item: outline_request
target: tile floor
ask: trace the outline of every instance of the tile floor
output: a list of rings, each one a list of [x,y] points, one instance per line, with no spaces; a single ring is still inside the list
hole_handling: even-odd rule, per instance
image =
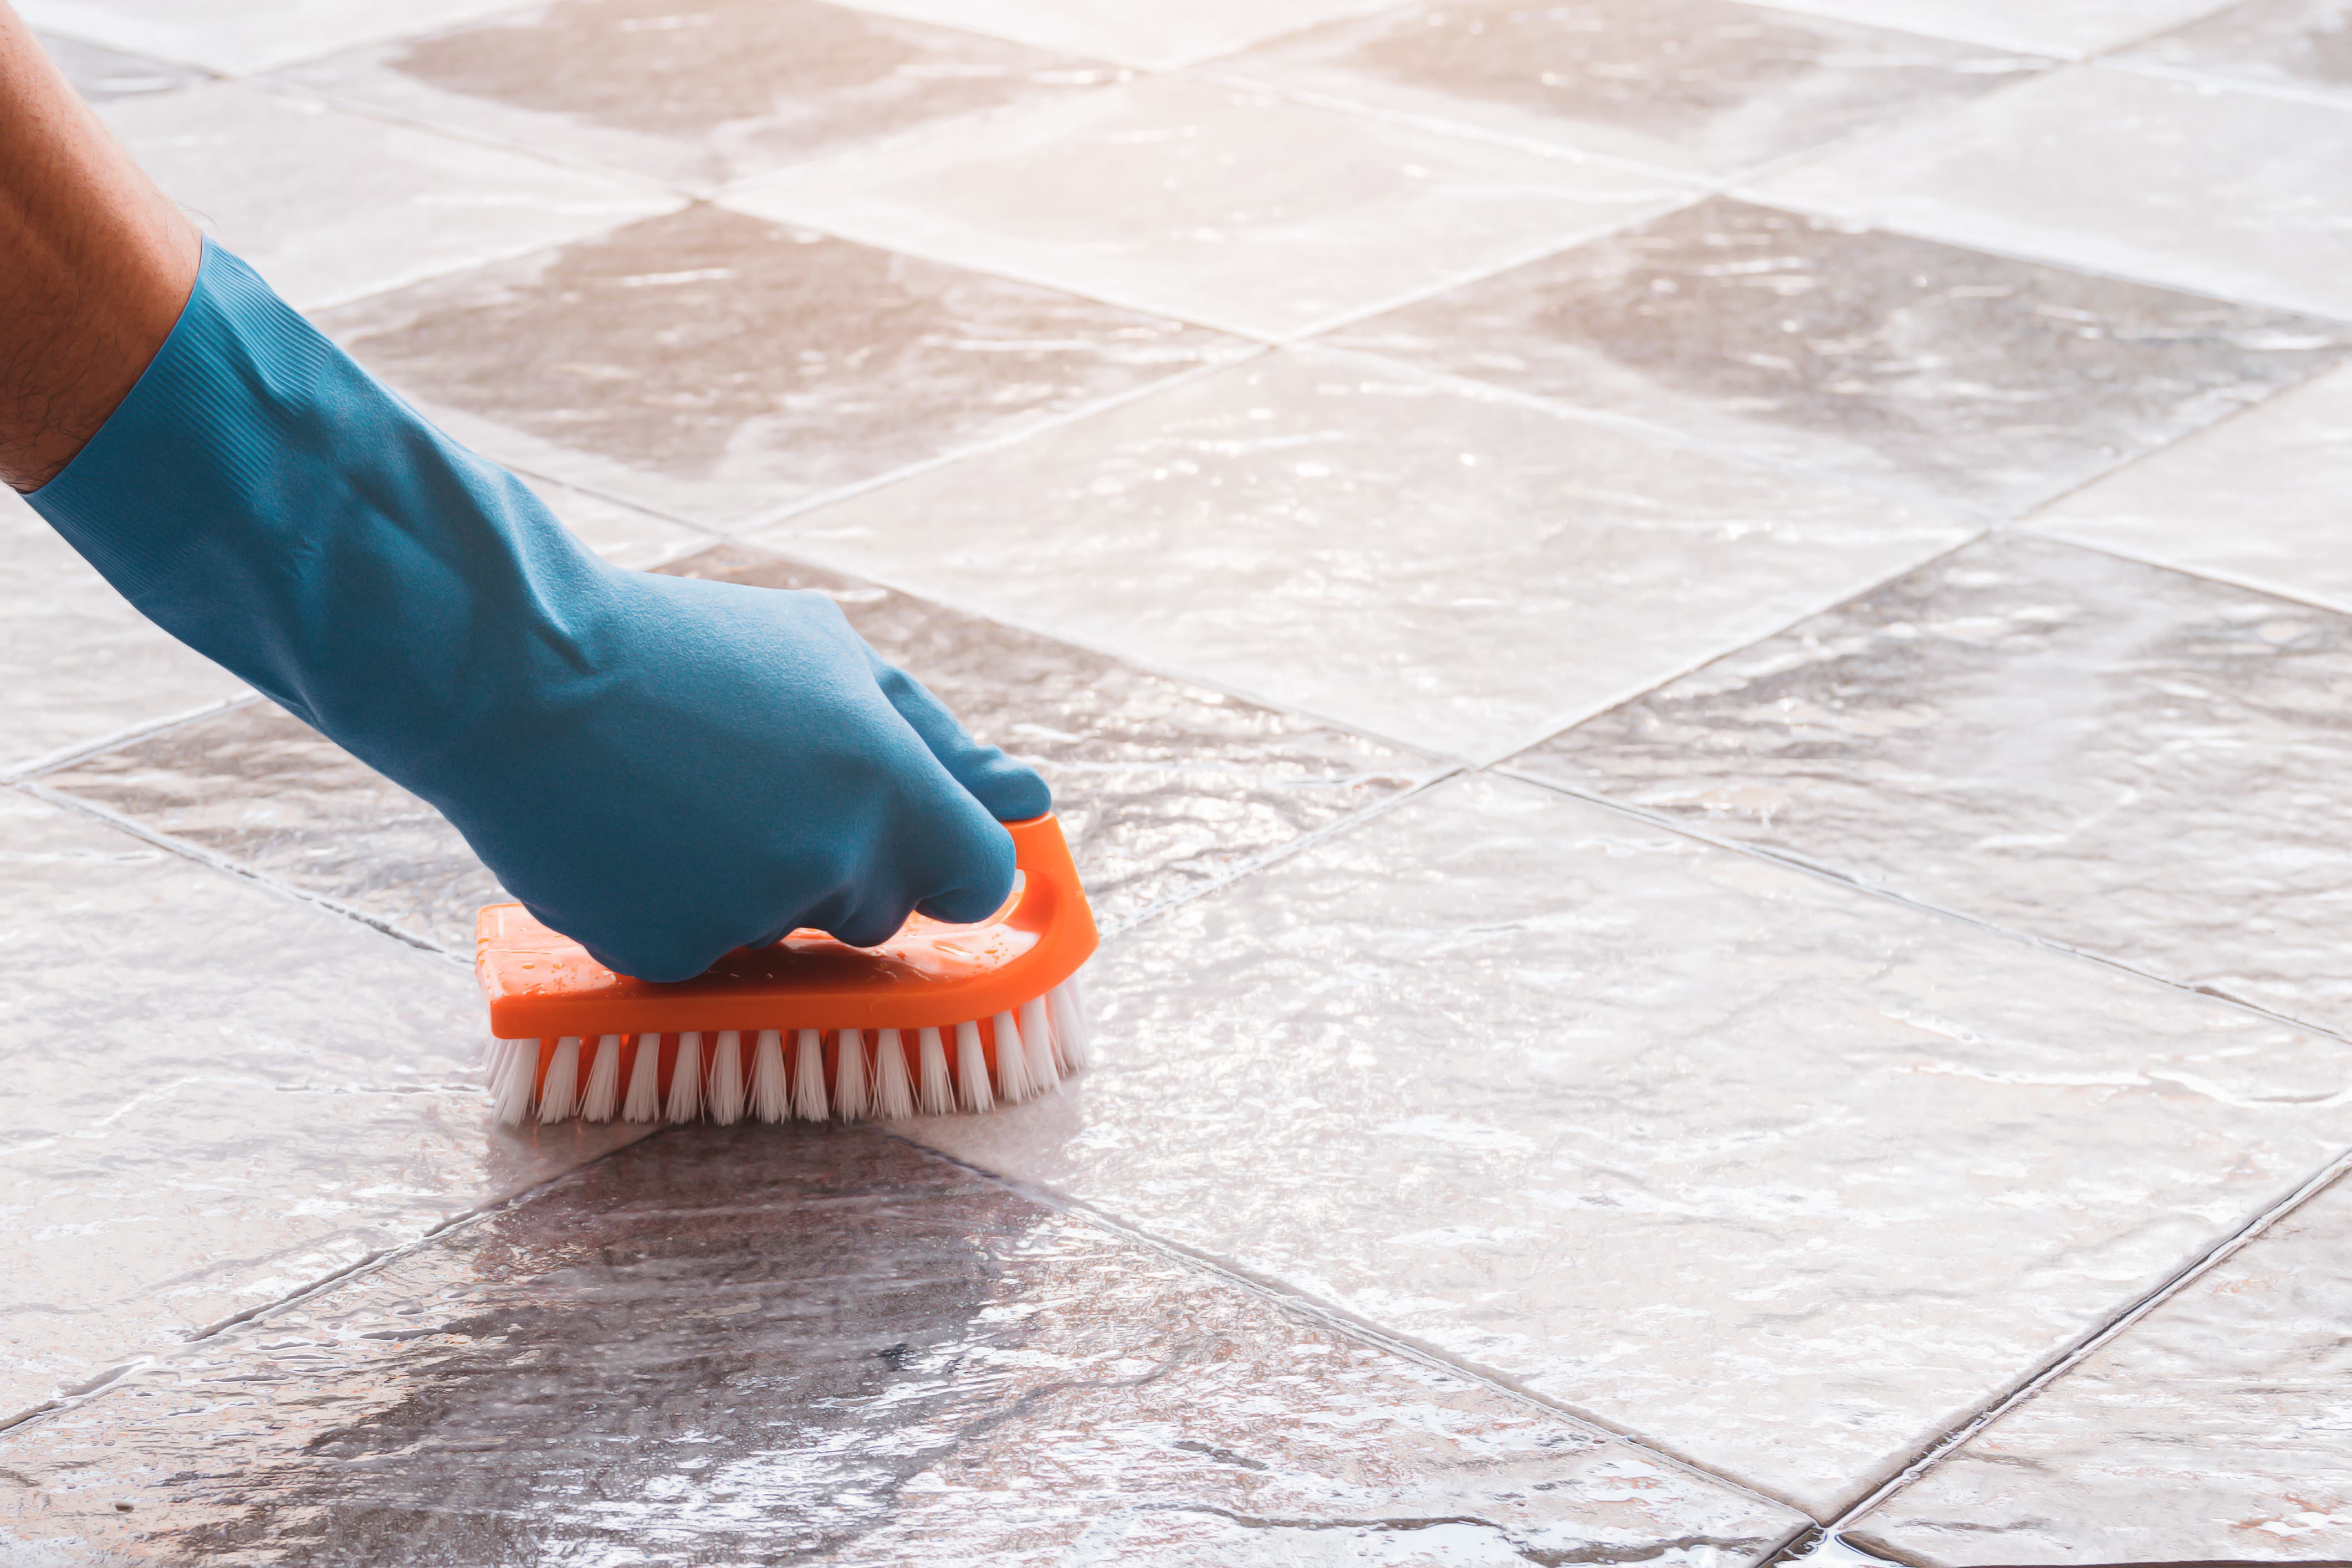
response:
[[[494,1128],[466,933],[496,883],[437,816],[138,620],[17,502],[0,497],[0,1048],[19,1089],[0,1165],[0,1562],[1299,1563],[2008,1564],[2352,1561],[2342,1345],[2352,1328],[2352,989],[2335,954],[2352,924],[2352,555],[2331,508],[2352,477],[2352,6],[2340,0],[24,0],[65,68],[179,198],[419,407],[524,474],[571,528],[620,565],[830,593],[866,637],[1051,779],[1109,939],[1091,971],[1101,1062],[1064,1093],[1002,1114],[861,1128]]]

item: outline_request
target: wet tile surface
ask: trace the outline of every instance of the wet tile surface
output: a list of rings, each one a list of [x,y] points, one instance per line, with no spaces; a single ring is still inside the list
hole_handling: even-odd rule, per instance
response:
[[[1790,8],[1897,28],[2073,57],[2086,56],[2117,48],[2155,33],[2221,9],[2229,0],[1783,0]]]
[[[1223,68],[1270,85],[1695,172],[1727,175],[1912,114],[1949,107],[2037,68],[2037,61],[1994,50],[1723,0],[1595,0],[1531,8],[1510,0],[1475,0],[1471,5],[1423,4],[1328,26],[1226,63]]]
[[[1293,351],[1252,362],[957,466],[800,515],[764,537],[935,596],[1449,754],[1480,755],[1536,735],[1893,573],[1965,536],[1950,517],[1585,424],[1354,357]]]
[[[944,118],[983,112],[1121,79],[1118,68],[967,33],[807,0],[565,0],[427,38],[397,41],[293,69],[285,79],[333,97],[699,189],[904,132]]]
[[[1225,329],[1267,337],[1296,333],[1637,220],[1689,197],[1666,177],[1465,140],[1198,82],[1155,78],[754,182],[727,197],[730,204],[779,221],[806,223],[875,244],[950,258]]]
[[[453,1564],[553,1559],[730,1562],[805,1557],[832,1563],[1481,1563],[1630,1562],[1713,1568],[1758,1561],[1803,1521],[1531,1406],[1310,1326],[1235,1287],[867,1132],[780,1129],[670,1134],[624,1152],[534,1202],[145,1371],[101,1397],[0,1437],[0,1521],[30,1542],[173,1563],[396,1555]]]
[[[2352,1315],[2352,1194],[2338,1183],[2167,1302],[1864,1518],[1852,1530],[1857,1543],[1937,1568],[2121,1561],[2320,1563],[2352,1560],[2352,1469],[2344,1447],[2345,1322]]]
[[[2205,77],[2352,99],[2352,9],[2341,0],[2242,0],[2206,20],[2156,37],[2122,57],[2129,62],[2190,71]]]
[[[2340,361],[2352,335],[2328,321],[2029,263],[1718,197],[1333,334],[1327,340],[1600,413],[1630,417],[1800,465],[1909,488],[2004,515],[2075,486]]]
[[[921,677],[977,734],[1034,762],[1045,773],[1099,920],[1110,925],[1210,884],[1263,856],[1391,797],[1438,770],[1434,759],[1129,668],[1100,655],[751,550],[731,547],[683,559],[668,570],[782,589],[813,589],[836,596],[856,627],[887,656]],[[95,758],[44,779],[47,785],[463,954],[470,953],[477,909],[503,895],[493,877],[439,814],[270,704],[254,704]]]
[[[2352,487],[2352,374],[2339,370],[2125,469],[2036,513],[2027,523],[2034,531],[2352,612],[2352,560],[2340,547],[2344,537],[2336,497]]]
[[[236,677],[180,643],[141,616],[15,493],[0,486],[0,773],[11,772],[57,751],[101,740],[110,734],[232,698],[247,689]]]
[[[1339,16],[1360,15],[1382,8],[1383,0],[1183,0],[1182,4],[1105,5],[1094,0],[850,0],[864,9],[925,20],[1155,69],[1205,59]]]
[[[93,102],[173,90],[206,80],[205,73],[181,66],[121,52],[62,36],[43,36],[38,41],[82,98]]]
[[[253,265],[292,305],[309,309],[606,229],[674,206],[683,200],[635,177],[591,172],[331,108],[320,102],[240,83],[219,83],[179,92],[118,99],[99,105],[102,117],[159,184],[219,240]]]
[[[525,1140],[492,1131],[476,1066],[482,1030],[479,998],[464,968],[243,881],[163,852],[117,830],[17,792],[0,793],[0,864],[5,867],[10,918],[0,938],[0,1057],[8,1072],[12,1105],[0,1163],[0,1419],[227,1316],[252,1310],[636,1135],[638,1129],[564,1126]]]
[[[2340,1030],[2352,1029],[2352,987],[2339,960],[2352,859],[2331,802],[2352,766],[2352,618],[2054,543],[2013,539],[1976,546],[1555,738],[1513,766],[1966,914]]]
[[[467,442],[500,459],[699,522],[727,523],[980,441],[1243,351],[1243,344],[1201,329],[699,205],[574,245],[323,313],[321,326]]]
[[[1068,1093],[994,1116],[910,1124],[915,1134],[962,1158],[1052,1188],[1489,1368],[1826,1515],[1925,1441],[2297,1184],[2352,1135],[2352,1067],[2338,1042],[1694,841],[1531,786],[1488,779],[1447,785],[1118,939],[1089,972],[1099,1064]]]
[[[2332,107],[2093,68],[2055,73],[1763,182],[1764,198],[1966,245],[2046,258],[2212,294],[2344,318],[2352,309],[2352,117]]]
[[[104,45],[232,73],[250,72],[397,34],[446,26],[510,7],[512,0],[404,0],[396,8],[373,0],[208,0],[199,8],[176,0],[21,0],[15,7],[32,26]]]

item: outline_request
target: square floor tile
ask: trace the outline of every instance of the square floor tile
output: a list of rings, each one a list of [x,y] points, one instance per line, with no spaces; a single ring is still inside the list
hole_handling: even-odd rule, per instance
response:
[[[2352,612],[2352,549],[2337,498],[2352,491],[2352,371],[2337,371],[2148,457],[2036,513],[2028,525],[2032,530]]]
[[[173,64],[128,54],[68,37],[50,35],[39,36],[38,42],[80,95],[91,102],[170,91],[208,80],[205,72]]]
[[[115,47],[184,62],[227,73],[253,72],[375,39],[444,26],[511,7],[513,0],[405,0],[394,6],[375,0],[206,0],[200,7],[180,0],[18,0],[17,10],[32,26]]]
[[[2242,0],[2208,19],[2158,37],[2121,57],[2127,61],[2194,72],[2201,76],[2352,100],[2352,6],[2344,0]]]
[[[1097,0],[847,0],[863,9],[933,22],[1154,69],[1202,60],[1339,16],[1360,15],[1382,8],[1392,0],[1126,0],[1111,5]]]
[[[1295,334],[1606,231],[1689,198],[1670,178],[1478,141],[1236,89],[1175,78],[1151,78],[779,173],[730,193],[728,204],[782,222],[804,223],[879,246],[958,261],[1263,338]]]
[[[2230,0],[1781,0],[1790,8],[1885,26],[2072,57],[2081,57],[2113,49],[2223,7]]]
[[[466,968],[280,894],[158,850],[118,830],[18,792],[0,793],[0,856],[9,888],[9,922],[0,936],[0,1054],[9,1076],[12,1103],[0,1161],[0,1419],[231,1315],[257,1308],[643,1134],[641,1128],[564,1126],[520,1136],[493,1129],[476,1066],[484,1032],[483,1005]]]
[[[2344,1326],[2352,1317],[2352,1194],[2339,1182],[2190,1285],[1849,1528],[1859,1543],[1932,1568],[2132,1561],[2305,1563],[2352,1562],[2352,1460],[2347,1460],[2343,1389],[2351,1372]]]
[[[1718,197],[1331,335],[1325,341],[1379,352],[1597,412],[1641,420],[1800,465],[1855,476],[2005,514],[2071,487],[2339,361],[2352,344],[2352,331],[2328,321],[2011,259]]]
[[[2060,71],[1796,167],[1760,184],[1762,198],[1963,244],[2083,266],[2219,296],[2338,316],[2352,316],[2352,118],[2331,107],[2092,67]]]
[[[1513,747],[1889,576],[1966,536],[1948,517],[1620,433],[1357,357],[1293,350],[1249,363],[1010,447],[791,518],[764,537],[940,599],[1424,747],[1475,758]]]
[[[315,100],[240,83],[217,83],[184,91],[117,99],[99,105],[102,117],[156,182],[218,240],[247,260],[297,308],[313,308],[606,229],[679,204],[682,198],[633,176],[599,173],[335,109]]]
[[[1280,88],[1698,172],[1726,174],[1757,166],[1863,130],[1963,101],[2042,65],[2011,53],[1723,0],[1585,0],[1532,8],[1512,0],[1434,1],[1333,25],[1228,62],[1223,69]]]
[[[100,740],[110,734],[220,703],[247,691],[238,678],[182,644],[142,616],[16,494],[0,486],[0,774],[14,771],[56,752]]]
[[[727,524],[1046,419],[1247,351],[1238,340],[1047,289],[782,227],[719,208],[697,206],[579,243],[321,314],[321,325],[461,439],[501,460],[699,522]]]
[[[863,144],[939,120],[1122,79],[1121,69],[966,33],[806,0],[561,0],[449,33],[373,47],[289,70],[282,78],[327,96],[702,190],[819,153]]]
[[[1445,785],[1114,940],[1088,972],[1099,1064],[1062,1093],[997,1115],[911,1123],[916,1137],[1355,1312],[1829,1517],[1931,1439],[2316,1170],[2352,1135],[2352,1064],[2340,1042],[1695,841],[1529,785],[1486,778]]]
[[[2352,977],[2341,959],[2352,886],[2352,618],[2051,542],[2010,538],[1978,545],[1557,737],[1513,766],[2008,927],[2343,1030],[2352,1030]]]
[[[0,1531],[28,1544],[182,1563],[228,1553],[391,1564],[585,1561],[1223,1564],[1607,1563],[1720,1568],[1759,1562],[1804,1521],[1517,1399],[1333,1333],[1202,1270],[1025,1200],[877,1134],[820,1127],[686,1131],[643,1143],[535,1199],[293,1307],[141,1371],[100,1397],[0,1437]]]

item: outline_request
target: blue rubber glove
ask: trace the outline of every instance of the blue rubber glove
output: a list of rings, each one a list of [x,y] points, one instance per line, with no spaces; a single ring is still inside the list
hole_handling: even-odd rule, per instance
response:
[[[951,922],[984,919],[1010,892],[1013,849],[999,823],[1046,811],[1049,793],[1038,775],[971,739],[930,693],[873,653],[826,596],[618,570],[581,546],[515,476],[445,437],[307,323],[230,253],[207,246],[193,294],[172,334],[126,400],[66,470],[27,498],[141,612],[441,810],[517,899],[617,971],[659,981],[695,976],[727,951],[809,925],[863,946],[887,939],[912,909]]]

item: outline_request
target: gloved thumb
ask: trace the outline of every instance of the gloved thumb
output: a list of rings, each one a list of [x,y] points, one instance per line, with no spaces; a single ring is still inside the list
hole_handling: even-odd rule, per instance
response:
[[[867,648],[875,678],[887,699],[951,776],[1000,822],[1020,821],[1040,816],[1051,810],[1051,793],[1044,779],[1033,769],[1010,758],[1000,748],[977,743],[937,696],[913,678]]]

